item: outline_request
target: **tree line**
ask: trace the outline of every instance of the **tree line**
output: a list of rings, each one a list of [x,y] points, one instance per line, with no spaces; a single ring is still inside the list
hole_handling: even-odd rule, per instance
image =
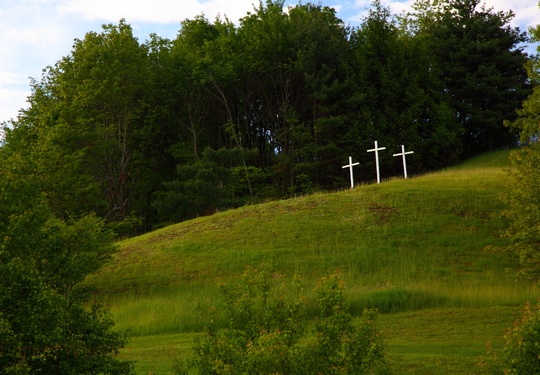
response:
[[[71,53],[45,69],[41,78],[33,80],[28,109],[22,109],[18,118],[5,125],[5,139],[0,151],[4,160],[17,156],[38,178],[52,210],[58,218],[80,217],[91,211],[107,221],[120,234],[131,234],[251,202],[348,187],[348,175],[342,168],[350,155],[361,164],[354,170],[358,181],[374,181],[374,162],[366,150],[372,147],[374,139],[387,148],[389,156],[381,158],[380,166],[383,176],[400,175],[400,163],[390,156],[403,144],[415,154],[408,161],[409,172],[420,173],[450,165],[463,158],[493,149],[515,145],[519,136],[502,122],[517,119],[516,109],[533,90],[525,68],[529,58],[522,48],[528,35],[509,25],[515,14],[484,7],[479,0],[416,1],[410,14],[394,15],[376,0],[359,27],[348,27],[330,7],[308,3],[284,8],[283,0],[266,0],[235,24],[226,18],[206,19],[203,15],[182,21],[176,39],[169,40],[154,34],[140,44],[126,20],[103,26],[102,32],[90,32],[81,40],[75,40]]]

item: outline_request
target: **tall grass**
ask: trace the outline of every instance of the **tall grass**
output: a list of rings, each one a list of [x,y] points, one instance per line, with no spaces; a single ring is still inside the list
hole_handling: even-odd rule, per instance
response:
[[[358,316],[365,308],[375,308],[384,314],[435,308],[461,307],[476,308],[503,306],[518,306],[525,301],[534,301],[539,294],[535,286],[519,282],[519,284],[502,283],[489,286],[485,285],[466,285],[466,283],[424,283],[405,285],[381,285],[377,287],[363,288],[357,285],[348,285],[348,311]],[[115,298],[110,301],[110,310],[117,323],[116,328],[126,332],[133,337],[203,331],[208,311],[213,307],[219,308],[223,302],[216,286],[206,286],[190,291],[168,288],[157,293],[144,296],[129,295]],[[218,325],[225,326],[227,318],[219,315]],[[307,298],[315,304],[315,296],[308,293]],[[312,283],[306,290],[312,288]]]
[[[97,289],[97,297],[109,306],[119,329],[129,331],[132,338],[142,345],[151,341],[151,352],[155,354],[158,343],[144,337],[163,337],[166,342],[181,333],[201,331],[207,310],[222,303],[217,284],[238,278],[246,266],[269,265],[276,278],[287,279],[298,273],[303,277],[307,292],[320,278],[338,270],[347,284],[349,311],[357,314],[367,307],[379,308],[388,323],[406,316],[421,320],[423,310],[428,317],[449,311],[463,321],[463,332],[453,340],[467,341],[467,319],[474,315],[475,324],[482,325],[482,312],[502,311],[506,320],[524,301],[537,299],[538,291],[535,285],[515,278],[516,259],[507,254],[492,253],[485,250],[487,246],[501,246],[507,243],[498,234],[508,224],[499,214],[505,208],[498,196],[507,190],[508,152],[498,152],[474,159],[456,167],[406,180],[399,178],[330,194],[318,194],[282,201],[248,206],[171,226],[119,243],[120,250],[111,264],[86,280]],[[397,367],[403,373],[422,373],[407,370],[407,361],[421,367],[418,353],[431,345],[419,337],[405,360],[400,356],[409,351],[393,338]],[[440,349],[454,359],[434,367],[440,370],[460,364],[462,354]],[[502,336],[503,320],[496,324],[486,323],[486,336]],[[483,343],[473,340],[480,348],[454,341],[448,344],[477,352],[482,350]],[[438,325],[438,317],[430,328],[434,332],[445,332],[446,327]],[[432,373],[433,366],[426,365],[423,373]],[[457,373],[465,373],[470,365],[466,364]],[[415,336],[412,329],[406,334]]]
[[[201,332],[204,328],[206,314],[213,306],[219,306],[221,302],[219,294],[215,286],[194,285],[193,288],[162,288],[151,293],[141,296],[130,294],[109,298],[110,310],[116,322],[116,329],[124,331],[133,337],[139,336],[158,335],[186,332]]]
[[[240,275],[246,265],[256,267],[266,262],[277,275],[291,277],[294,273],[303,276],[309,285],[338,269],[350,285],[351,311],[359,311],[366,306],[378,307],[383,313],[444,306],[491,306],[499,304],[517,304],[534,296],[535,290],[530,284],[518,280],[506,270],[515,266],[515,260],[506,255],[485,252],[487,245],[505,245],[498,233],[507,223],[497,214],[505,207],[497,196],[507,188],[504,183],[507,151],[479,158],[454,168],[406,180],[396,178],[380,184],[362,186],[355,189],[331,194],[318,194],[289,200],[250,206],[178,224],[120,243],[120,251],[112,264],[88,280],[109,303],[120,329],[129,328],[133,335],[143,335],[198,331],[202,326],[199,310],[218,301],[217,284]]]

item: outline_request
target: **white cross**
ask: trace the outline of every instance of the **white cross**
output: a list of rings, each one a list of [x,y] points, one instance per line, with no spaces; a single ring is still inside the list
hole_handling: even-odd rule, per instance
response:
[[[374,141],[375,147],[374,149],[370,149],[366,151],[369,152],[375,152],[376,164],[377,179],[377,183],[380,183],[380,179],[379,162],[378,151],[381,150],[385,150],[386,148],[384,147],[378,148],[378,144],[377,141]]]
[[[414,153],[414,151],[405,152],[405,148],[404,145],[401,145],[402,152],[401,153],[393,154],[394,158],[396,156],[402,156],[403,162],[404,176],[406,180],[407,178],[407,172],[406,159],[406,155]]]
[[[353,163],[352,162],[352,158],[353,157],[349,156],[349,164],[341,167],[344,168],[349,168],[350,170],[350,174],[351,190],[354,186],[353,166],[359,165],[359,162]]]

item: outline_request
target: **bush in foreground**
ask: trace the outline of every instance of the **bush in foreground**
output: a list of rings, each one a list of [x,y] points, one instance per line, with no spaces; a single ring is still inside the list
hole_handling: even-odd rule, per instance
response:
[[[505,336],[505,346],[500,356],[496,354],[492,354],[488,361],[482,361],[481,366],[485,368],[489,374],[520,375],[533,375],[540,374],[540,302],[535,306],[527,302],[522,318],[515,321],[513,326],[506,331]]]
[[[307,301],[301,296],[302,288],[298,277],[294,278],[291,284],[280,283],[265,270],[247,269],[239,285],[222,287],[228,324],[227,329],[219,330],[215,322],[215,309],[211,314],[204,335],[197,340],[194,357],[189,366],[198,369],[199,374],[295,374],[363,374],[373,370],[385,368],[384,354],[381,335],[375,324],[376,311],[365,310],[358,324],[353,324],[353,318],[345,309],[345,297],[343,283],[338,274],[322,279],[316,289],[318,300],[315,314],[308,314]],[[178,365],[177,374],[187,373],[187,366]]]
[[[93,215],[67,221],[54,218],[45,196],[41,193],[39,179],[21,167],[16,158],[5,160],[0,158],[0,356],[0,374],[54,374],[63,375],[98,374],[123,375],[132,373],[133,364],[118,360],[116,356],[125,343],[125,335],[112,330],[113,323],[106,311],[97,305],[89,306],[89,295],[80,286],[81,281],[90,273],[99,269],[104,262],[110,258],[115,248],[111,243],[112,235],[105,230],[105,223]]]

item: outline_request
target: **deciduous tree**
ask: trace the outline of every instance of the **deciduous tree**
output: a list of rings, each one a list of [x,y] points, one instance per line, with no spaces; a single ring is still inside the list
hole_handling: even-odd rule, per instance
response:
[[[112,254],[111,236],[104,228],[104,222],[91,215],[67,222],[54,218],[45,195],[41,192],[41,179],[15,154],[8,156],[0,150],[3,157],[0,163],[0,267],[0,367],[4,374],[132,374],[132,364],[117,360],[115,356],[125,343],[124,334],[112,331],[113,323],[106,311],[97,305],[89,303],[88,295],[79,285],[86,275],[98,269]]]
[[[511,220],[510,226],[504,234],[511,239],[511,244],[505,249],[515,253],[518,257],[521,265],[520,274],[529,278],[540,280],[540,171],[540,145],[539,141],[540,129],[540,86],[538,81],[540,70],[540,61],[536,57],[528,65],[529,78],[536,85],[531,96],[523,102],[522,108],[517,111],[519,116],[516,121],[505,124],[512,129],[519,131],[524,147],[512,152],[511,188],[505,197],[508,207],[504,214]],[[540,25],[531,30],[534,40],[540,40]]]
[[[71,53],[62,59],[54,66],[46,69],[40,81],[35,81],[30,99],[31,106],[15,122],[14,133],[24,128],[26,142],[30,147],[31,157],[43,178],[52,207],[59,215],[66,217],[71,214],[79,215],[86,212],[95,211],[110,221],[121,221],[131,212],[136,201],[146,199],[134,195],[135,185],[141,180],[145,156],[134,152],[138,137],[145,136],[141,129],[141,116],[143,107],[143,92],[146,80],[146,49],[134,38],[131,28],[124,20],[117,25],[104,25],[102,33],[88,32],[83,40],[76,40]]]

